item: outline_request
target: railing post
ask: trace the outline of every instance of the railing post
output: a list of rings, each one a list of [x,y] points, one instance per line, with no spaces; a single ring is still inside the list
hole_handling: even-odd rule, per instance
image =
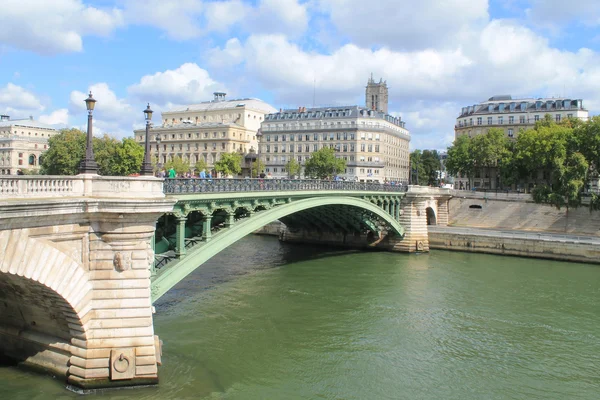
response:
[[[203,217],[203,240],[206,242],[210,241],[212,236],[211,229],[211,225],[212,215],[208,215]]]
[[[176,256],[179,258],[184,258],[186,254],[185,239],[185,224],[188,218],[184,217],[178,217],[177,219],[178,223],[176,229]]]

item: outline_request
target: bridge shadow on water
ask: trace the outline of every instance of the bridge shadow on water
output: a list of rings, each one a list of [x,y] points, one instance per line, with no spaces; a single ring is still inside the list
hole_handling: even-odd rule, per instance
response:
[[[155,304],[158,313],[164,312],[191,296],[242,276],[262,270],[271,269],[311,260],[320,259],[365,251],[379,251],[377,250],[356,250],[308,244],[290,243],[281,242],[274,236],[250,234],[232,245],[203,264],[164,295]]]

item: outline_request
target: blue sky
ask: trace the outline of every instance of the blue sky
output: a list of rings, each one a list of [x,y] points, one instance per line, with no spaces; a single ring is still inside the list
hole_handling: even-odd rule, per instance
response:
[[[316,88],[316,105],[364,104],[364,87],[371,72],[378,78],[386,79],[390,88],[390,112],[403,117],[412,135],[411,148],[444,148],[452,143],[454,121],[461,108],[499,94],[511,94],[515,97],[540,97],[565,96],[582,99],[592,115],[600,113],[600,3],[596,0],[579,0],[573,4],[555,0],[371,0],[217,0],[3,0],[0,22],[0,109],[14,118],[31,116],[58,126],[85,127],[85,93],[91,89],[97,101],[95,131],[120,137],[131,136],[133,128],[142,127],[144,103],[149,102],[155,111],[211,99],[215,90],[227,91],[229,97],[258,97],[277,107],[313,106],[313,84]]]

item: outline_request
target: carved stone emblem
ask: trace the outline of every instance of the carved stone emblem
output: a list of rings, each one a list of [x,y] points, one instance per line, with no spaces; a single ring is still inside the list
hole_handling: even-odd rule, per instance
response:
[[[131,256],[131,252],[116,252],[114,257],[113,262],[115,268],[118,272],[122,272],[131,269],[132,263]]]

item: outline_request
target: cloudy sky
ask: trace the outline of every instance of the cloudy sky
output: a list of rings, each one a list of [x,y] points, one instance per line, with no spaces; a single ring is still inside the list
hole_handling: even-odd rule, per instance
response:
[[[412,134],[411,148],[445,148],[453,140],[453,126],[459,109],[498,94],[513,94],[513,98],[565,96],[582,99],[592,115],[600,113],[600,3],[596,0],[579,0],[571,4],[556,0],[163,0],[2,0],[0,23],[0,111],[14,118],[33,116],[42,121],[63,126],[85,127],[85,93],[91,90],[98,101],[95,114],[97,131],[121,137],[132,136],[132,129],[143,126],[143,108],[148,101],[155,111],[211,99],[215,90],[226,91],[229,97],[258,97],[278,108],[305,106],[317,105],[364,104],[364,86],[371,73],[388,81],[391,113],[402,116]]]

